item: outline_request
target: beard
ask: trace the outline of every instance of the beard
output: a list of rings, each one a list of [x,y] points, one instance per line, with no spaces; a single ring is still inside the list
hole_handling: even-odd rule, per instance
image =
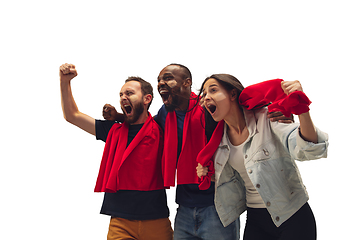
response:
[[[169,105],[165,105],[165,108],[167,112],[173,112],[179,105],[179,101],[180,103],[178,95],[171,95],[171,103]]]
[[[132,110],[133,112],[132,116],[130,116],[130,117],[125,114],[125,122],[128,122],[126,123],[131,124],[137,121],[142,113],[143,113],[145,107],[144,106],[141,102],[140,102],[135,105],[134,105]]]

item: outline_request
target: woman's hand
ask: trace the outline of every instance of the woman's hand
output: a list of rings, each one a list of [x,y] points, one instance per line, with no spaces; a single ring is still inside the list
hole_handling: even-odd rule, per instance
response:
[[[198,177],[201,178],[202,176],[206,176],[208,172],[208,167],[203,167],[199,162],[198,165],[196,168]]]
[[[299,115],[300,129],[300,134],[303,139],[309,142],[312,142],[316,144],[318,141],[318,139],[315,126],[314,125],[310,116],[309,112],[307,112]],[[296,81],[284,81],[280,84],[282,84],[282,88],[287,95],[295,91],[303,91],[302,87],[299,81],[295,80]]]
[[[303,91],[302,87],[300,83],[300,81],[296,80],[294,81],[285,81],[281,82],[281,84],[282,88],[285,93],[285,94],[289,95],[291,93],[295,91]]]

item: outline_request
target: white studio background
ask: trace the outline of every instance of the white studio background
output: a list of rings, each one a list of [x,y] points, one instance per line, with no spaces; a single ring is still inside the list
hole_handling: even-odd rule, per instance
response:
[[[237,77],[245,86],[265,80],[276,78],[288,80],[300,80],[306,93],[312,101],[311,114],[316,125],[330,135],[330,147],[327,159],[298,164],[310,197],[310,204],[316,216],[318,231],[318,239],[354,239],[345,236],[356,236],[358,221],[354,220],[360,213],[356,203],[359,182],[357,166],[359,159],[356,154],[356,138],[359,134],[357,111],[358,107],[357,95],[359,76],[360,37],[359,32],[360,15],[357,1],[315,1],[225,1],[86,1],[0,1],[0,25],[1,131],[2,141],[0,155],[0,209],[1,215],[0,238],[8,240],[29,238],[44,239],[106,239],[109,217],[99,214],[103,195],[93,192],[104,144],[93,137],[68,123],[62,118],[58,69],[62,63],[74,63],[78,70],[78,76],[72,81],[73,93],[80,111],[100,120],[103,104],[109,103],[119,108],[119,91],[126,78],[133,75],[139,76],[152,83],[155,91],[155,99],[150,110],[154,116],[162,103],[156,88],[158,72],[169,63],[180,63],[189,67],[193,75],[193,89],[196,93],[203,80],[214,73],[228,73]],[[168,202],[173,222],[177,206],[174,199],[175,192],[172,188],[168,193]],[[241,232],[246,223],[246,213],[241,216]]]

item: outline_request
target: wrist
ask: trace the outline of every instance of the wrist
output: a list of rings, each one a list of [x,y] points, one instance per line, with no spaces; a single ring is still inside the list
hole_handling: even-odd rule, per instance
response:
[[[124,114],[120,113],[117,113],[115,119],[118,123],[119,122],[123,123],[125,121],[125,117]]]
[[[63,86],[69,86],[71,81],[72,80],[62,79],[60,77],[60,85]]]

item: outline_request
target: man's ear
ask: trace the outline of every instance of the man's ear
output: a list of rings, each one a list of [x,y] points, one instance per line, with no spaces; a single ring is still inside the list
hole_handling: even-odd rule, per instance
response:
[[[192,84],[192,80],[190,78],[186,78],[183,82],[183,86],[186,88],[191,86]]]
[[[145,106],[146,105],[147,105],[151,102],[152,98],[151,94],[146,94],[143,98]]]

